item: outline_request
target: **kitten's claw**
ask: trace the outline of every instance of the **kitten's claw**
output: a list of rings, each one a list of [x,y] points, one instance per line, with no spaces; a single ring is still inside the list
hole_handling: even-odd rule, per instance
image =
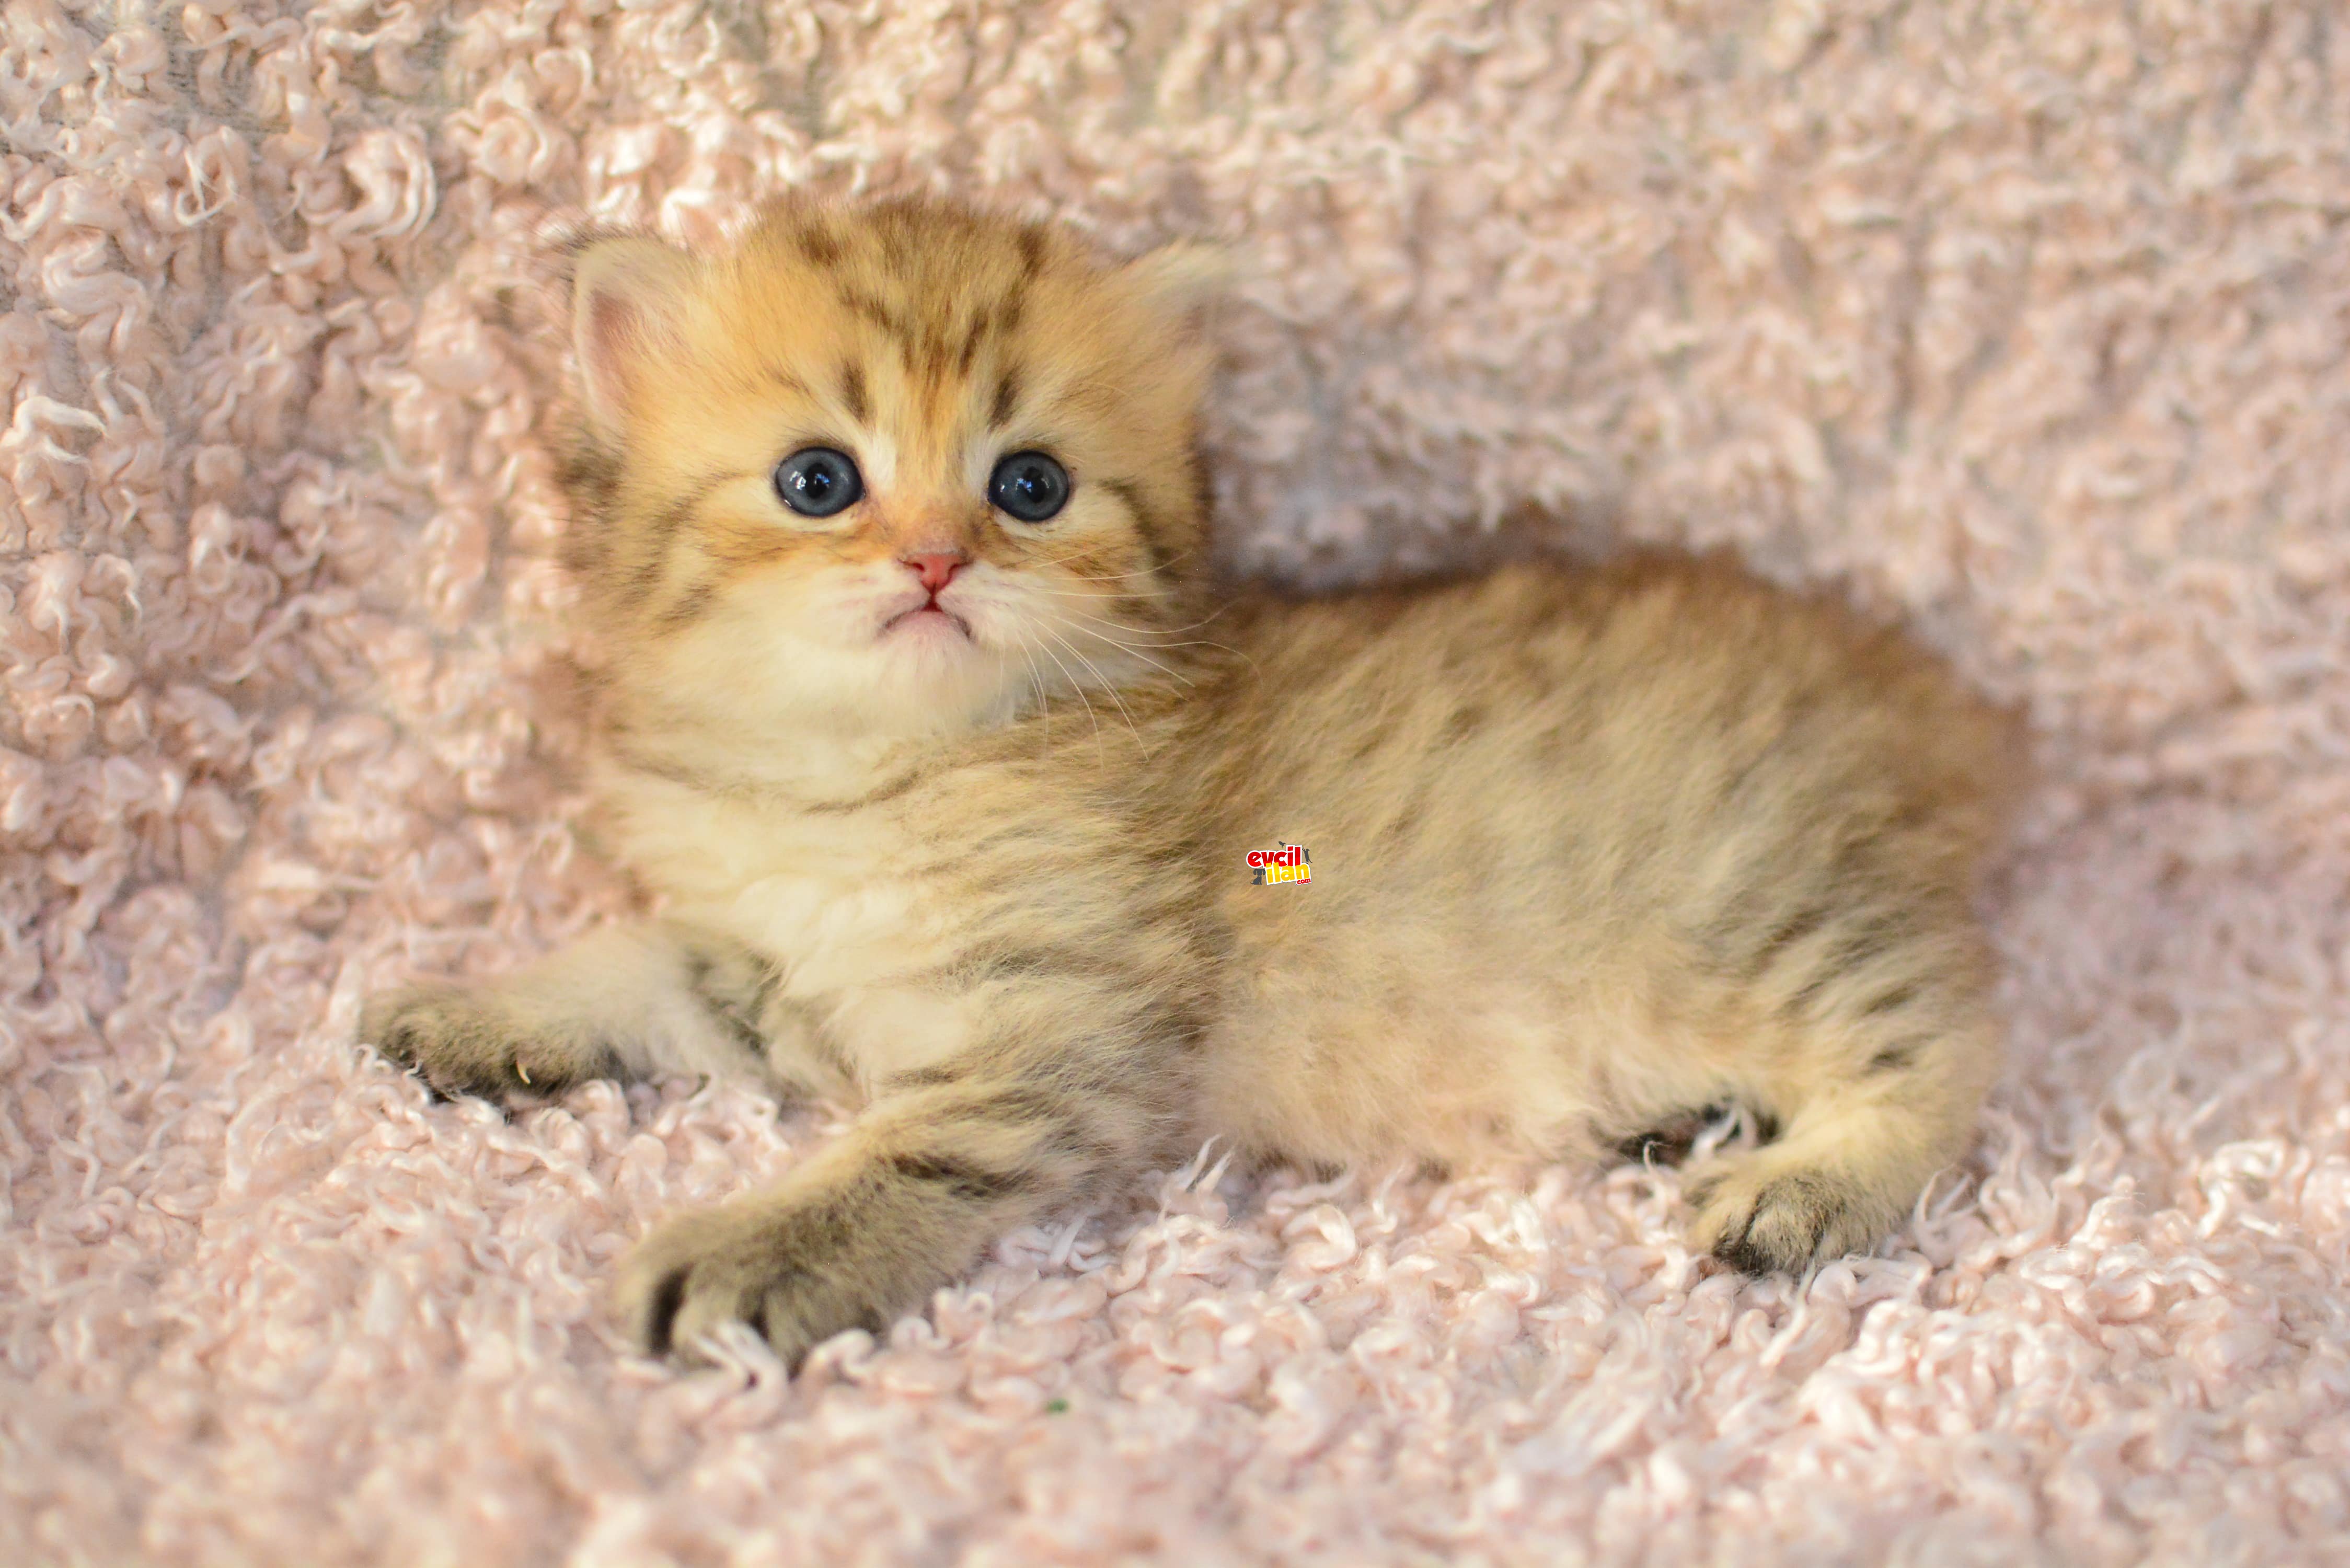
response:
[[[366,1011],[358,1037],[422,1079],[437,1100],[469,1095],[501,1103],[527,1095],[554,1095],[584,1079],[609,1074],[608,1053],[584,1053],[565,1042],[533,1036],[465,991],[451,987],[419,987],[376,1000]]]

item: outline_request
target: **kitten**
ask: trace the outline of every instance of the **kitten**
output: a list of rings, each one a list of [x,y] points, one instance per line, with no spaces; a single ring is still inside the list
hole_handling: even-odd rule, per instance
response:
[[[728,254],[701,258],[642,238],[607,238],[577,256],[574,320],[583,410],[571,561],[614,656],[591,769],[602,834],[664,905],[497,983],[409,992],[371,1009],[366,1036],[447,1093],[549,1095],[591,1076],[749,1073],[782,1090],[864,1101],[853,1128],[769,1190],[657,1229],[624,1268],[619,1297],[646,1346],[683,1353],[724,1322],[754,1324],[787,1361],[852,1324],[879,1329],[973,1263],[997,1233],[1076,1207],[1218,1136],[1255,1158],[1306,1163],[1573,1156],[1721,1104],[1744,1106],[1776,1137],[1714,1162],[1698,1185],[1693,1241],[1744,1271],[1794,1270],[1875,1243],[1964,1146],[1998,1054],[1972,888],[2020,763],[2013,727],[1907,640],[1712,564],[1646,557],[1592,568],[1522,566],[1477,580],[1295,604],[1222,594],[1213,584],[1194,414],[1211,360],[1194,317],[1212,265],[1183,247],[1112,265],[1065,232],[919,202],[847,209],[776,205]]]

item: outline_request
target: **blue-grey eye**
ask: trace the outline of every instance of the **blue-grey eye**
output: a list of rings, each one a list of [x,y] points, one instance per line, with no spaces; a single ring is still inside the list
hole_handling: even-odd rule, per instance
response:
[[[990,480],[990,501],[1005,514],[1030,524],[1045,522],[1058,514],[1066,504],[1072,485],[1063,466],[1046,453],[1030,451],[1011,454],[998,462]]]
[[[827,517],[837,514],[862,497],[862,479],[853,459],[837,450],[813,446],[792,454],[778,464],[774,476],[775,489],[786,506],[799,514],[814,517]]]

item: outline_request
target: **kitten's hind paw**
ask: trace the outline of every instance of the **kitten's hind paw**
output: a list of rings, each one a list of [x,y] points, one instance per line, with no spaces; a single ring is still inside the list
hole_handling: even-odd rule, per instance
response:
[[[1699,1213],[1691,1232],[1693,1242],[1744,1273],[1756,1274],[1782,1272],[1799,1273],[1816,1262],[1867,1250],[1880,1239],[1891,1223],[1890,1205],[1846,1176],[1773,1158],[1769,1149],[1727,1158],[1691,1184],[1691,1196]]]
[[[587,1045],[547,1032],[536,1031],[472,992],[453,987],[418,987],[375,999],[363,1014],[359,1038],[423,1079],[437,1098],[471,1095],[501,1103],[527,1096],[554,1096],[588,1078],[614,1075],[619,1059],[608,1047]]]

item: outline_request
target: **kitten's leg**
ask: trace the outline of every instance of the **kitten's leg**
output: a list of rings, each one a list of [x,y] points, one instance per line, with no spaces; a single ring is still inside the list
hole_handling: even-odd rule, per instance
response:
[[[640,1343],[655,1354],[695,1355],[699,1336],[730,1320],[752,1324],[789,1366],[819,1342],[848,1327],[880,1328],[972,1265],[999,1233],[1068,1208],[1132,1175],[1166,1149],[1180,1100],[1167,1066],[1141,1067],[1157,1052],[1098,1037],[1028,1051],[1025,1063],[975,1059],[925,1072],[911,1089],[881,1100],[846,1133],[775,1189],[660,1226],[624,1266],[617,1292],[621,1313]]]
[[[359,1037],[418,1073],[439,1093],[504,1099],[524,1094],[552,1095],[589,1078],[644,1076],[661,1070],[761,1074],[764,1064],[757,1021],[773,972],[745,949],[663,921],[645,921],[608,927],[515,973],[484,983],[420,986],[373,1000],[363,1017]]]
[[[1987,1019],[1976,962],[1970,957],[1939,973],[1910,961],[1904,972],[1865,969],[1799,992],[1809,1003],[1792,1070],[1750,1086],[1751,1101],[1782,1124],[1781,1136],[1760,1148],[1727,1155],[1691,1184],[1699,1211],[1691,1240],[1745,1272],[1800,1271],[1817,1262],[1869,1249],[1901,1222],[1930,1179],[1962,1156],[1999,1058],[1998,1033]]]

